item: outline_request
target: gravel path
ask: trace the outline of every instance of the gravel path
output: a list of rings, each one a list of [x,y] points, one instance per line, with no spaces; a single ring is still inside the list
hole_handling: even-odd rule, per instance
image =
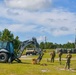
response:
[[[22,55],[20,59],[25,59],[30,60],[34,58],[32,57],[31,59],[31,55],[29,56],[23,55],[23,57]],[[48,60],[46,59],[50,60],[50,58],[43,58],[44,60]],[[71,60],[76,60],[76,58],[71,58]],[[66,60],[66,58],[62,58],[62,60]],[[55,58],[55,60],[60,60],[57,58]]]

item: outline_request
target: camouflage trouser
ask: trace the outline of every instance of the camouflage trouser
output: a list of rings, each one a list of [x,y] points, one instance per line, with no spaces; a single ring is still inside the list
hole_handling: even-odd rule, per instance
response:
[[[61,57],[59,57],[59,61],[61,61]]]
[[[51,60],[51,62],[54,62],[54,57],[52,57]]]
[[[61,57],[59,57],[59,62],[61,65]]]
[[[70,63],[68,62],[66,62],[65,66],[65,70],[66,68],[69,69],[70,69]]]

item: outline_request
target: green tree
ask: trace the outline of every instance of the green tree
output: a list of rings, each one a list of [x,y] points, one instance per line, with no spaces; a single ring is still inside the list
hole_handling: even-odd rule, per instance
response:
[[[74,43],[67,42],[69,43],[66,44],[67,48],[74,48]]]
[[[14,45],[14,49],[17,49],[20,43],[19,37],[17,35],[15,39],[14,37],[14,34],[12,33],[10,33],[12,32],[7,29],[5,29],[1,32],[0,33],[0,40],[5,41],[13,41]]]
[[[18,36],[16,36],[16,37],[13,41],[15,50],[16,48],[17,50],[20,44],[20,41]]]
[[[4,29],[2,33],[1,40],[8,41],[12,41],[14,39],[14,35],[11,33],[12,32],[7,29]]]
[[[40,44],[40,48],[43,49],[45,48],[45,46],[44,42],[41,42]]]
[[[46,42],[46,49],[50,49],[53,48],[53,43],[51,42]]]

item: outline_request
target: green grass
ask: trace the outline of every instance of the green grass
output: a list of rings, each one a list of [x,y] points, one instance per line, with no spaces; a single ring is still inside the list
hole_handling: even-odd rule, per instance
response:
[[[54,63],[48,62],[47,61],[48,58],[50,61],[50,57],[49,52],[46,52],[43,57],[42,62],[41,60],[40,64],[35,64],[35,65],[31,63],[33,61],[30,59],[25,59],[28,58],[37,58],[37,56],[29,56],[24,59],[20,59],[22,60],[22,63],[18,63],[14,61],[12,64],[6,63],[0,63],[0,75],[76,75],[76,60],[72,60],[71,63],[71,68],[75,70],[74,71],[62,70],[63,69],[64,69],[65,64],[65,60],[62,60],[62,65],[59,64],[58,60],[54,60],[56,61]],[[75,55],[74,53],[72,58],[76,58],[76,53]],[[62,58],[65,58],[66,54],[63,54]],[[58,58],[58,55],[56,55],[56,58]]]

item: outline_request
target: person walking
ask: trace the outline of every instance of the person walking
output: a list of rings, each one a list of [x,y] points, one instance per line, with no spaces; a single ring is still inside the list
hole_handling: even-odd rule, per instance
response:
[[[66,60],[65,69],[68,69],[69,71],[70,67],[70,63],[72,56],[70,53],[70,51],[68,51],[68,55],[67,53]]]
[[[56,56],[55,51],[52,51],[50,54],[51,58],[51,62],[54,62],[55,54]]]

